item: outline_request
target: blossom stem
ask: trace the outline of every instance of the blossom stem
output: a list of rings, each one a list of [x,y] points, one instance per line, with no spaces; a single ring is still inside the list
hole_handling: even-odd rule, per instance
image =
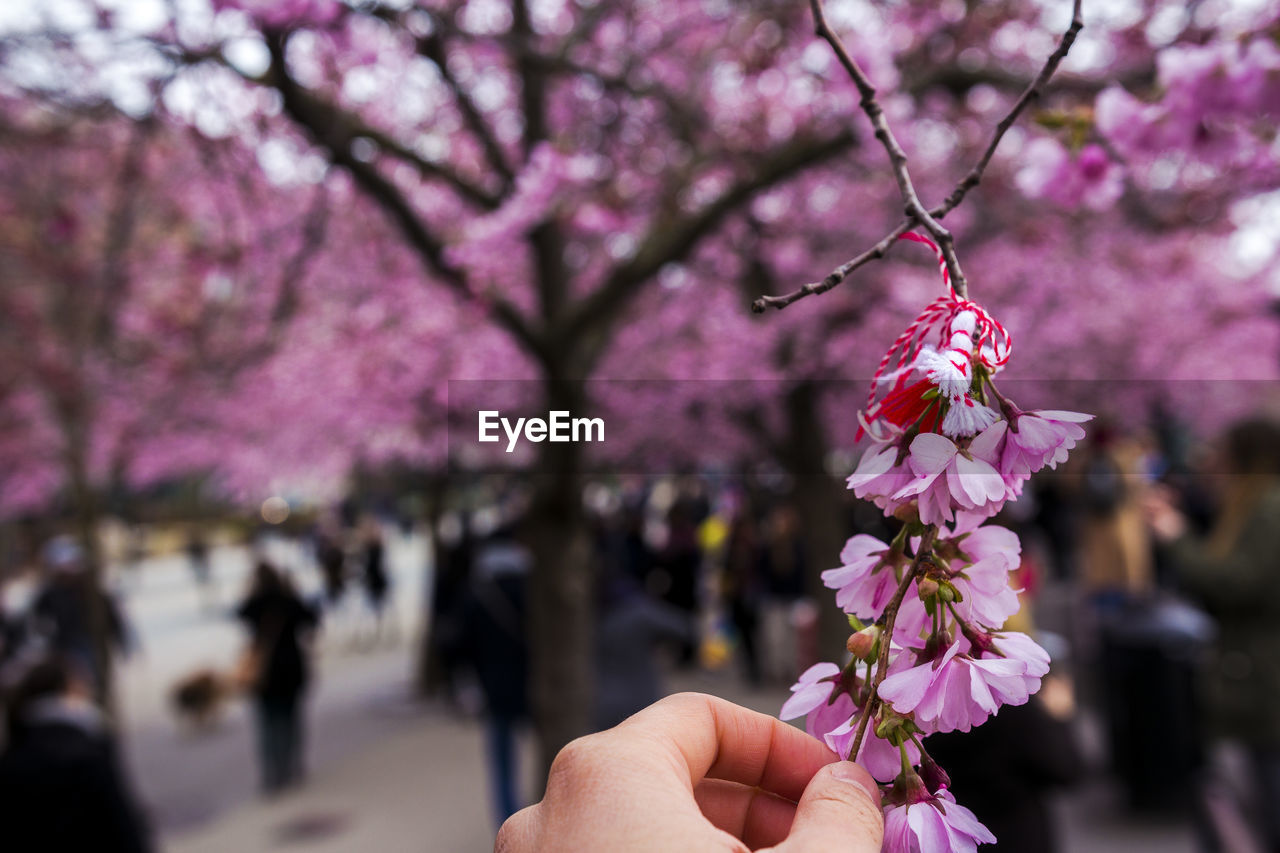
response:
[[[919,574],[924,564],[923,556],[932,553],[933,544],[938,534],[938,527],[930,524],[925,530],[919,547],[910,567],[903,577],[892,598],[885,607],[882,618],[884,622],[881,643],[874,676],[869,685],[869,692],[850,753],[850,760],[856,760],[865,736],[869,721],[879,708],[878,688],[887,676],[888,662],[894,627],[898,612],[908,590]]]

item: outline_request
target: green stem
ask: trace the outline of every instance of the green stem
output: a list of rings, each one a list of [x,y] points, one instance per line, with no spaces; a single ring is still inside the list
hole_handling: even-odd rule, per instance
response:
[[[884,625],[874,678],[869,683],[869,695],[863,708],[849,760],[856,760],[865,736],[869,721],[879,707],[878,688],[887,675],[889,653],[897,614],[908,589],[921,570],[924,556],[931,553],[938,531],[937,526],[929,525],[925,530],[918,551],[883,614]]]

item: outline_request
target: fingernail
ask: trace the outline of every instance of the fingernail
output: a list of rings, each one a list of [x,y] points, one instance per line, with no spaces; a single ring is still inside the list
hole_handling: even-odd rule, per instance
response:
[[[856,785],[866,792],[873,802],[880,804],[880,794],[879,787],[866,771],[854,762],[842,761],[832,764],[831,776],[838,780]]]

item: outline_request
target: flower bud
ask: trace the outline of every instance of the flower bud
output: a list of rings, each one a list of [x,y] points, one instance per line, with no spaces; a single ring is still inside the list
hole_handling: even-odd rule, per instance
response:
[[[875,736],[887,741],[896,748],[907,741],[910,735],[905,727],[906,719],[893,713],[887,713],[875,728]]]
[[[930,598],[938,594],[940,589],[939,583],[930,578],[926,577],[919,580],[917,586],[918,594],[921,599],[925,599]]]
[[[846,648],[855,659],[862,660],[870,660],[878,651],[878,641],[882,630],[877,626],[871,626],[850,635],[846,643]]]
[[[920,767],[920,773],[922,780],[930,793],[936,795],[940,789],[950,787],[951,781],[948,774],[926,753],[922,752]]]
[[[938,590],[939,598],[945,602],[957,602],[962,600],[962,596],[958,589],[949,582],[943,581],[938,586]]]

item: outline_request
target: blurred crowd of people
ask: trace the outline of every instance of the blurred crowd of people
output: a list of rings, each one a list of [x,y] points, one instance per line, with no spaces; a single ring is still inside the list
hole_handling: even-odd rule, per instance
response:
[[[129,655],[140,643],[126,615],[125,601],[141,587],[147,553],[136,536],[120,562],[94,569],[92,555],[71,535],[57,534],[45,542],[19,596],[6,595],[15,584],[0,582],[0,707],[5,722],[0,744],[0,813],[5,814],[5,842],[16,841],[16,849],[132,851],[152,849],[151,831],[116,753],[117,720],[111,686],[115,658]],[[315,638],[325,613],[350,619],[356,647],[369,648],[397,628],[390,609],[392,586],[381,522],[371,514],[344,513],[341,508],[321,515],[304,537],[322,593],[310,600],[294,584],[298,566],[288,571],[269,557],[269,542],[254,538],[248,552],[253,561],[240,599],[223,603],[218,584],[231,558],[217,559],[201,523],[186,524],[181,545],[203,618],[235,619],[244,629],[243,645],[227,667],[198,669],[175,684],[170,696],[175,714],[195,731],[208,730],[226,701],[242,695],[251,706],[261,789],[271,795],[298,784],[305,770],[305,702],[312,676]]]

